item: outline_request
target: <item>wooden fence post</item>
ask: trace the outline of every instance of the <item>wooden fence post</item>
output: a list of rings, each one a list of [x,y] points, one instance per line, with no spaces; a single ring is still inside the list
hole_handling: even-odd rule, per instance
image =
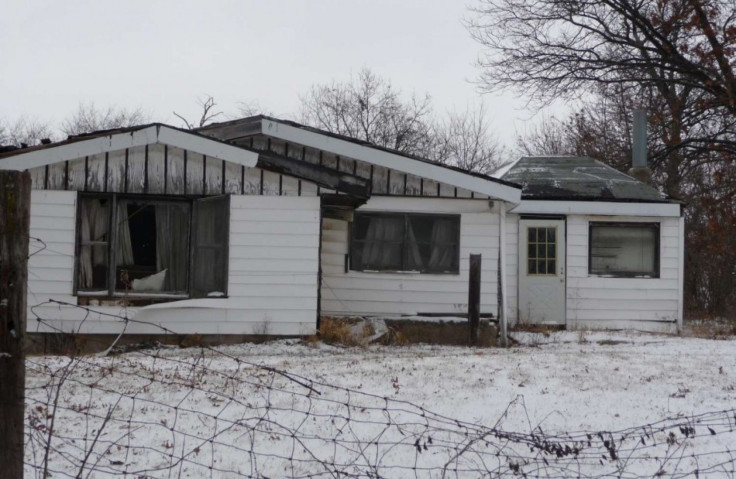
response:
[[[468,314],[469,336],[469,344],[473,346],[477,346],[479,337],[480,311],[480,296],[481,274],[481,254],[470,254],[469,284],[468,297]]]
[[[29,172],[8,171],[0,170],[0,413],[3,417],[0,421],[0,470],[5,478],[23,478],[24,440],[24,417],[25,361],[24,346],[26,323],[27,260],[28,256],[31,182]]]

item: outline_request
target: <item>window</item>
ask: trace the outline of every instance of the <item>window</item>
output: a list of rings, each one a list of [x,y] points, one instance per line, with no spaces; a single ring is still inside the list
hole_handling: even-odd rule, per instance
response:
[[[359,271],[406,271],[426,273],[459,273],[459,247],[460,217],[455,215],[406,214],[400,213],[356,213],[352,226],[350,250],[350,268]]]
[[[590,223],[590,234],[589,269],[590,274],[629,277],[645,276],[650,277],[659,277],[659,224],[641,223]]]
[[[553,276],[557,274],[556,268],[557,258],[557,231],[556,227],[529,227],[527,230],[527,275],[549,275]]]
[[[78,222],[76,292],[81,295],[110,296],[125,294],[155,296],[194,297],[222,296],[226,295],[229,221],[229,198],[225,196],[192,200],[185,198],[158,198],[141,196],[112,195],[79,195]]]

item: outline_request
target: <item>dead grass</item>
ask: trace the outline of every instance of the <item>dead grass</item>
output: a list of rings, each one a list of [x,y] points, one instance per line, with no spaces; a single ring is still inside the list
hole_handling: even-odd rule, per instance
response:
[[[736,335],[736,318],[729,319],[725,318],[706,318],[708,319],[687,320],[685,321],[682,334],[683,336],[707,339],[728,339]]]
[[[351,327],[358,322],[354,319],[342,318],[323,317],[320,322],[319,335],[319,339],[329,344],[337,344],[345,346],[366,346],[366,338],[372,334],[371,328],[366,326],[361,334],[355,334],[354,329]]]

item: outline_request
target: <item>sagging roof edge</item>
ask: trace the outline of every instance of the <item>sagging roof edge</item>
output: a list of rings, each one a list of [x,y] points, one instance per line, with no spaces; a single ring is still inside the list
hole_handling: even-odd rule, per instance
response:
[[[265,115],[256,115],[250,117],[224,122],[214,123],[198,129],[198,131],[207,131],[221,139],[234,140],[242,138],[258,133],[301,144],[305,143],[292,139],[284,138],[267,126],[266,122],[271,122],[303,132],[341,141],[378,152],[418,162],[427,165],[431,168],[440,168],[455,175],[460,175],[495,184],[518,191],[517,192],[490,192],[486,189],[470,187],[466,184],[457,184],[450,179],[444,177],[435,180],[484,194],[513,203],[518,203],[521,197],[521,185],[491,176],[440,163],[414,155],[383,147],[364,141],[301,124],[293,121],[280,119]],[[246,130],[245,134],[235,137],[224,137],[217,134],[217,130],[222,130],[228,127],[244,126],[258,123],[262,124],[260,130],[251,128]],[[318,145],[308,144],[304,145],[334,153],[334,149],[322,148]],[[357,158],[353,155],[345,154],[344,156],[374,164],[376,162],[361,158]],[[387,167],[413,174],[417,174],[392,165]]]

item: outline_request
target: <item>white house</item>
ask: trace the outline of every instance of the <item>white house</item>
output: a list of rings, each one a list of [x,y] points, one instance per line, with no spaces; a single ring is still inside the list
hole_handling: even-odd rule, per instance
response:
[[[29,169],[33,181],[29,275],[29,332],[71,331],[94,334],[148,334],[160,332],[159,325],[177,333],[307,335],[315,332],[320,316],[456,314],[467,313],[468,257],[475,252],[482,255],[481,312],[517,323],[551,323],[569,327],[626,328],[676,331],[682,322],[683,223],[679,203],[661,196],[656,190],[593,160],[577,158],[524,158],[494,177],[463,171],[287,121],[258,116],[187,131],[159,124],[92,133],[51,144],[0,152],[0,169]],[[117,315],[133,319],[124,326]]]

